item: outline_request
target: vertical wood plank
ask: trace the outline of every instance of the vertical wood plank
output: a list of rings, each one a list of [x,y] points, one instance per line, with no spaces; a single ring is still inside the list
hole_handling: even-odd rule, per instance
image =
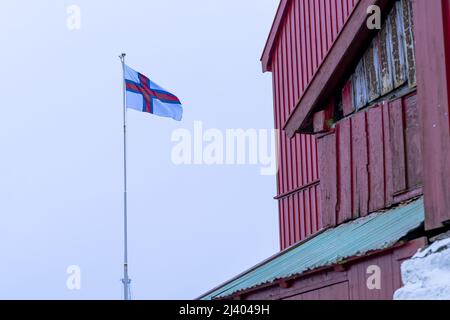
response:
[[[383,102],[382,109],[383,107],[383,150],[384,160],[385,168],[384,166],[385,186],[385,203],[386,207],[392,206],[393,202],[393,195],[394,191],[393,182],[392,157],[392,155],[390,129],[389,105],[387,102]]]
[[[278,205],[278,220],[279,238],[279,244],[280,250],[283,250],[284,248],[284,235],[282,229],[283,231],[282,220],[283,214],[282,209],[281,202],[279,199],[277,203]]]
[[[317,200],[315,187],[311,187],[310,189],[311,205],[311,229],[313,234],[317,232],[319,230],[318,227],[317,205]]]
[[[337,169],[336,165],[337,161],[336,154],[336,134],[332,133],[324,136],[317,140],[319,157],[319,166],[321,181],[320,185],[322,222],[324,227],[336,226],[337,189],[336,175]]]
[[[321,20],[321,2],[324,0],[314,0],[314,4],[315,12],[314,11],[315,17],[315,23],[316,37],[315,35],[316,41],[315,39],[317,50],[317,59],[318,63],[317,64],[319,67],[323,59],[322,42]]]
[[[355,109],[354,105],[353,96],[353,91],[352,76],[349,81],[347,81],[343,88],[342,93],[342,100],[343,116],[347,116],[353,113]]]
[[[296,241],[295,234],[295,223],[294,205],[293,197],[292,195],[287,198],[287,199],[289,210],[289,225],[290,241],[289,246],[293,245]]]
[[[422,177],[422,170],[423,166],[422,155],[422,144],[420,130],[420,125],[419,112],[417,104],[417,98],[416,94],[414,94],[404,98],[405,122],[405,136],[406,160],[408,189],[412,189],[421,186],[423,182]]]
[[[284,209],[283,200],[279,200],[278,203],[280,215],[279,220],[280,226],[279,224],[280,234],[281,250],[284,250],[286,247],[285,229],[284,222]]]
[[[409,87],[413,87],[416,86],[416,62],[414,44],[414,39],[412,11],[412,0],[401,0],[402,5],[403,17],[404,40],[404,44],[406,57],[406,61],[407,75]]]
[[[392,53],[392,47],[391,28],[390,30],[391,25],[388,17],[388,22],[384,24],[382,29],[379,33],[376,39],[378,47],[380,59],[381,85],[381,94],[384,95],[394,90],[394,86],[393,65],[392,66],[393,61],[391,57]]]
[[[310,202],[310,194],[309,189],[305,189],[307,190],[304,190],[304,206],[305,226],[305,237],[309,237],[311,234],[311,221]]]
[[[316,72],[318,65],[318,51],[317,42],[316,27],[316,23],[315,21],[317,17],[316,14],[314,4],[314,0],[304,0],[309,2],[309,10],[310,8],[309,14],[311,33],[311,39],[312,61],[312,71],[313,71],[312,75]]]
[[[353,93],[354,95],[353,100],[355,104],[355,108],[358,110],[362,108],[367,104],[368,100],[368,95],[367,90],[366,79],[365,74],[364,59],[361,59],[357,66],[354,74],[352,78],[353,84],[352,83],[353,89]]]
[[[394,87],[397,88],[403,85],[407,81],[406,72],[406,68],[404,46],[404,38],[403,21],[402,7],[400,2],[396,2],[393,9],[392,13],[388,21],[390,22],[391,39],[392,49],[392,54],[391,56],[393,60],[392,62],[394,73]]]
[[[338,150],[338,181],[339,179],[338,187],[339,197],[338,223],[342,223],[348,220],[352,219],[352,158],[351,119],[345,119],[339,123],[337,127],[338,143],[337,142]]]
[[[285,244],[285,248],[289,247],[291,243],[290,232],[290,223],[289,218],[290,220],[289,213],[289,209],[288,200],[289,199],[285,198],[281,201],[283,202],[284,212],[284,224]]]
[[[324,226],[322,216],[321,202],[320,199],[321,199],[320,188],[319,189],[320,184],[314,187],[315,192],[316,210],[317,220],[318,226],[318,230],[320,230],[324,228]]]
[[[398,99],[391,102],[389,108],[390,130],[391,144],[393,180],[393,194],[407,190],[406,171],[405,142],[404,139],[404,127],[403,108],[402,99]]]
[[[381,80],[380,77],[380,66],[378,49],[377,42],[373,41],[366,52],[365,52],[363,57],[365,70],[365,81],[368,91],[368,103],[380,97],[381,88],[380,87]]]
[[[326,13],[326,2],[328,1],[318,0],[320,7],[320,14],[321,30],[322,50],[322,59],[325,57],[328,50],[327,33],[327,27],[326,22],[327,18]]]
[[[369,193],[368,172],[368,161],[367,138],[367,133],[366,128],[367,124],[365,112],[359,112],[352,119],[352,156],[353,172],[352,176],[353,182],[352,181],[353,189],[353,217],[356,218],[362,216],[366,216],[368,212],[368,197]]]
[[[308,70],[307,75],[308,75],[307,82],[309,83],[310,80],[312,76],[313,72],[312,65],[313,67],[312,48],[311,29],[310,16],[309,1],[307,0],[303,0],[305,1],[301,1],[304,5],[304,13],[305,23],[304,28],[305,26],[306,42],[306,57]]]
[[[369,212],[374,212],[383,208],[385,203],[384,168],[383,143],[383,134],[382,111],[382,107],[377,106],[368,110],[368,135],[369,157]]]
[[[299,195],[300,194],[296,193],[293,196],[293,206],[294,226],[294,231],[295,235],[294,240],[295,243],[301,240],[300,226],[299,203],[299,199],[298,201]]]
[[[306,226],[305,207],[304,192],[300,192],[299,195],[299,206],[300,222],[300,226],[301,238],[304,239],[306,238]]]

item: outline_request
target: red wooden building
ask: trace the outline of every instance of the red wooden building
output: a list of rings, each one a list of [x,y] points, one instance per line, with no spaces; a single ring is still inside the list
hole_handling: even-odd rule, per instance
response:
[[[203,295],[202,299],[392,299],[394,291],[401,286],[400,264],[429,242],[430,238],[448,229],[450,220],[450,81],[450,0],[281,0],[262,58],[263,71],[272,71],[273,83],[275,126],[279,131],[279,167],[276,199],[279,205],[280,253]]]

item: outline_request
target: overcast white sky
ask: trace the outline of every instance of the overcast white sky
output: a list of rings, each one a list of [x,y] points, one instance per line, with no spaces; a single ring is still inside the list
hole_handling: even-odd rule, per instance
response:
[[[31,1],[3,1],[0,13],[0,94],[1,100],[0,151],[0,298],[47,299],[122,299],[122,131],[121,68],[117,54],[126,51],[128,64],[178,95],[185,105],[185,117],[181,123],[133,111],[129,111],[129,259],[134,299],[192,299],[278,251],[278,224],[274,176],[261,176],[258,166],[175,166],[171,160],[171,134],[177,127],[192,130],[194,121],[201,120],[205,128],[273,128],[271,74],[262,74],[259,59],[278,4],[278,0],[211,0]],[[71,32],[66,25],[66,7],[73,4],[81,7],[81,30]],[[77,264],[81,269],[81,290],[68,291],[66,267]]]

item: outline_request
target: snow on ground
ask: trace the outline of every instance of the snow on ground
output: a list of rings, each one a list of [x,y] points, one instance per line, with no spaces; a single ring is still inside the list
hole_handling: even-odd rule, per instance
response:
[[[437,241],[430,246],[421,250],[410,259],[404,262],[401,267],[402,278],[404,286],[396,291],[394,295],[394,300],[437,300],[450,299],[450,238]]]

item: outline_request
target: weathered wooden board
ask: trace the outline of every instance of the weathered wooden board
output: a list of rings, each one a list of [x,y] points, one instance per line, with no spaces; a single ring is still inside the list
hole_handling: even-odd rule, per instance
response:
[[[352,189],[352,148],[351,139],[352,135],[351,130],[351,119],[347,118],[340,122],[337,127],[337,138],[338,160],[338,209],[338,223],[342,223],[348,220],[352,219],[352,198],[353,194]]]
[[[368,136],[369,160],[369,212],[374,212],[385,207],[384,163],[383,132],[383,116],[381,106],[370,108],[367,114],[368,116],[368,130],[367,134]]]
[[[391,144],[392,160],[393,184],[393,190],[394,194],[399,192],[406,191],[407,187],[406,176],[405,142],[404,139],[404,125],[402,98],[390,102],[389,110],[390,130]]]
[[[413,87],[416,86],[416,66],[414,34],[413,14],[412,7],[412,0],[401,0],[403,17],[404,43],[406,58],[406,63],[407,75],[409,87]]]
[[[411,1],[407,0],[402,0],[396,2],[392,11],[388,16],[380,31],[364,53],[362,58],[359,62],[354,73],[351,78],[353,89],[353,98],[356,109],[359,110],[377,99],[381,96],[384,96],[403,86],[407,83],[411,87],[416,86],[416,72],[414,36],[412,18]]]
[[[394,81],[392,59],[392,46],[390,33],[391,33],[390,23],[385,23],[382,29],[378,34],[376,40],[378,45],[378,49],[380,58],[381,88],[381,94],[386,95],[394,90]]]
[[[336,226],[337,192],[337,174],[336,176],[337,169],[336,146],[336,133],[332,133],[324,136],[317,140],[319,157],[320,178],[322,177],[320,185],[321,205],[321,211],[323,227]]]
[[[422,156],[422,147],[419,112],[417,104],[417,95],[412,95],[404,98],[405,122],[405,143],[407,163],[407,175],[408,189],[412,189],[421,186],[423,182],[422,175],[422,169],[423,165]]]
[[[368,100],[368,89],[366,83],[365,69],[364,62],[364,58],[358,64],[352,78],[353,86],[353,92],[354,98],[353,98],[355,105],[356,110],[360,110],[367,104]]]
[[[380,68],[379,49],[376,41],[373,41],[368,49],[365,53],[363,58],[364,62],[365,74],[365,81],[367,88],[367,94],[368,102],[371,102],[380,97],[381,93],[381,85]]]
[[[389,103],[385,101],[382,106],[383,110],[383,128],[384,162],[385,192],[385,203],[386,207],[392,206],[393,202],[393,182],[392,159],[391,141],[390,130]]]
[[[344,86],[342,92],[342,106],[343,116],[347,116],[353,113],[355,110],[354,102],[353,97],[353,91],[352,78],[350,78],[350,79]]]
[[[368,159],[367,136],[366,128],[367,126],[366,112],[359,112],[352,119],[352,155],[353,171],[352,175],[353,205],[353,217],[355,218],[367,215],[368,211],[369,188],[368,179]]]
[[[402,6],[401,2],[396,2],[392,11],[387,20],[390,25],[391,33],[392,54],[394,73],[394,87],[398,88],[403,85],[407,81],[406,72],[406,64],[404,44],[403,16]]]

